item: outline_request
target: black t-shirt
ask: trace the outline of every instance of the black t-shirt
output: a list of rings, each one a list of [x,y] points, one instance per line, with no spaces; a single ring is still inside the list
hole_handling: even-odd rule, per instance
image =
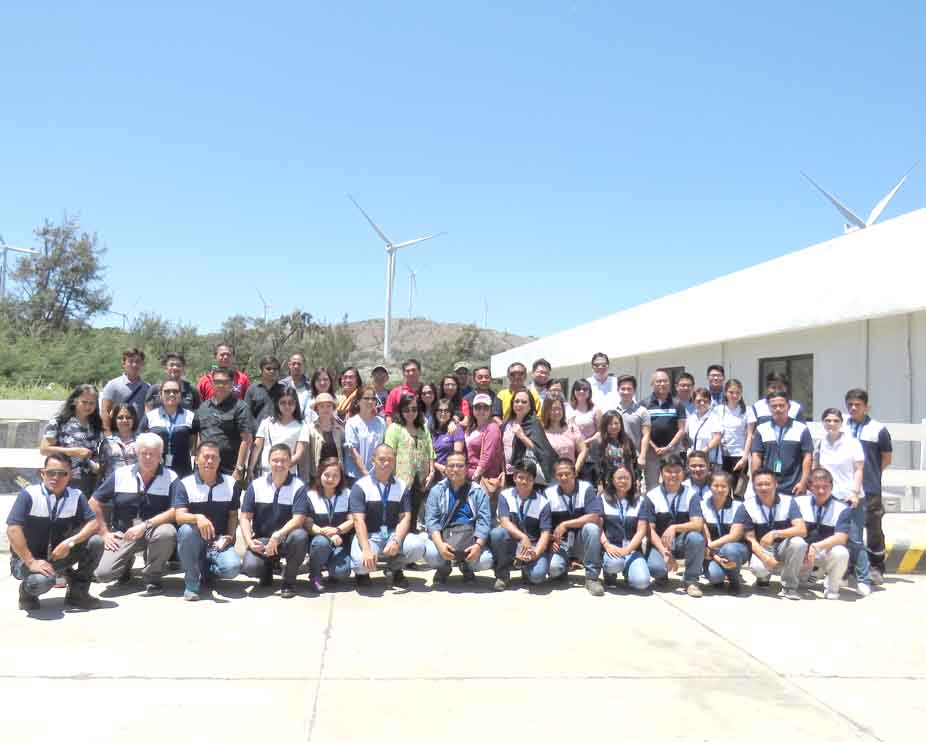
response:
[[[255,434],[254,424],[246,404],[230,394],[221,404],[212,398],[203,403],[195,414],[194,424],[198,423],[201,442],[211,441],[220,447],[220,468],[223,473],[234,472],[243,433]]]
[[[687,412],[683,404],[670,397],[661,402],[654,396],[652,396],[644,403],[650,415],[651,431],[651,442],[658,447],[666,447],[677,433],[679,420],[683,423],[687,420]]]

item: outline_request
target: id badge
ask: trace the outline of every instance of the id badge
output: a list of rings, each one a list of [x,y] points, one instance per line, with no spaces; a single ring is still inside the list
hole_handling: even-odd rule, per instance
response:
[[[384,539],[388,539],[389,533],[388,527],[385,524],[380,527],[379,531],[380,537]]]
[[[776,459],[773,464],[773,472],[777,474],[782,472],[782,459]]]
[[[165,466],[170,467],[172,466],[173,455],[171,454],[166,454],[165,457]]]

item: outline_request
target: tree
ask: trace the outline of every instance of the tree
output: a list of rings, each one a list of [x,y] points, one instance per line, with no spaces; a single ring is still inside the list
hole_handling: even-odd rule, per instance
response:
[[[109,309],[112,301],[103,284],[104,267],[102,261],[106,249],[98,246],[97,235],[80,232],[76,220],[65,218],[59,226],[46,220],[43,226],[35,230],[35,235],[44,244],[41,253],[22,257],[11,275],[18,287],[18,319],[26,323],[31,334],[36,335],[85,327],[93,317]]]

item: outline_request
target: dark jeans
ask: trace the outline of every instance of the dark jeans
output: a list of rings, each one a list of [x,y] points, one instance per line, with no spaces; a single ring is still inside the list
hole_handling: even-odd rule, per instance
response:
[[[883,573],[885,557],[885,539],[882,524],[884,513],[882,493],[866,493],[865,499],[866,513],[867,545],[869,556],[870,565]]]
[[[77,545],[64,559],[50,562],[56,574],[63,572],[76,563],[78,567],[68,573],[69,592],[80,593],[88,593],[91,580],[103,554],[104,546],[102,538],[94,534],[90,539]],[[17,555],[13,554],[11,558],[11,573],[17,579],[22,581],[21,590],[28,595],[37,596],[44,594],[54,587],[56,580],[55,575],[49,576],[36,572],[31,572]]]
[[[246,576],[259,579],[269,571],[271,575],[274,565],[280,562],[281,557],[285,563],[283,574],[283,583],[287,585],[295,585],[299,569],[306,557],[308,546],[308,534],[303,528],[296,528],[287,535],[283,542],[278,548],[277,555],[272,558],[257,554],[249,549],[245,551],[243,560],[242,571]],[[265,545],[269,542],[269,538],[258,538],[257,540]]]

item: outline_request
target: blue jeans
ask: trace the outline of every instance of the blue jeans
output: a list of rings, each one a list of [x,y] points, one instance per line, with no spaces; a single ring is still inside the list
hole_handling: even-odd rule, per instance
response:
[[[706,543],[702,533],[692,531],[676,535],[674,539],[671,551],[674,558],[685,558],[684,579],[685,584],[697,582],[703,568],[705,549]],[[662,581],[668,578],[668,570],[665,560],[660,552],[656,548],[651,548],[647,560],[651,575],[657,581]]]
[[[605,575],[611,575],[615,576],[622,573],[626,582],[632,589],[642,591],[650,587],[651,577],[647,561],[638,549],[626,557],[613,557],[604,551],[603,558],[603,571]]]
[[[871,584],[869,555],[863,539],[863,534],[866,523],[866,498],[861,498],[857,506],[850,509],[849,540],[847,546],[857,583]]]
[[[95,570],[103,554],[104,546],[102,537],[94,535],[70,551],[68,555],[60,560],[49,562],[58,575],[76,563],[78,567],[70,572],[68,591],[83,593],[88,591]],[[31,572],[20,558],[14,554],[11,557],[11,574],[17,579],[22,581],[21,592],[31,596],[38,596],[48,592],[56,585],[56,575],[49,576],[36,572]]]
[[[231,546],[219,552],[203,539],[197,527],[190,524],[183,524],[178,528],[177,535],[178,545],[177,549],[182,568],[185,574],[185,590],[199,592],[202,574],[205,570],[219,579],[234,579],[241,571],[241,561],[235,549]]]
[[[517,550],[518,544],[503,527],[499,526],[491,530],[490,537],[491,550],[495,557],[495,574],[497,578],[508,580]],[[533,584],[541,584],[548,575],[550,562],[547,553],[539,554],[532,562],[522,564],[522,574],[526,574],[528,581]]]
[[[574,539],[571,550],[565,541],[561,544],[558,551],[551,552],[549,573],[550,579],[556,579],[568,571],[569,561],[574,558],[583,562],[586,572],[586,579],[597,579],[602,565],[601,529],[595,523],[587,523],[574,534]]]
[[[320,534],[313,537],[309,546],[309,572],[310,578],[320,578],[323,568],[327,568],[329,576],[336,579],[346,579],[350,574],[351,567],[349,546],[334,546],[326,536]]]
[[[371,549],[378,561],[384,561],[392,571],[402,571],[407,564],[416,562],[423,557],[425,550],[425,536],[410,533],[405,536],[399,552],[391,559],[381,558],[381,552],[395,532],[391,530],[385,538],[378,531],[368,536]],[[365,575],[370,572],[363,565],[362,548],[360,544],[360,539],[355,536],[352,543],[350,554],[353,568],[356,575]]]
[[[718,552],[720,556],[736,564],[735,569],[725,570],[716,562],[712,560],[707,561],[704,573],[711,585],[721,585],[728,576],[731,585],[741,585],[740,569],[750,556],[750,551],[746,544],[741,542],[733,542],[722,545]]]

